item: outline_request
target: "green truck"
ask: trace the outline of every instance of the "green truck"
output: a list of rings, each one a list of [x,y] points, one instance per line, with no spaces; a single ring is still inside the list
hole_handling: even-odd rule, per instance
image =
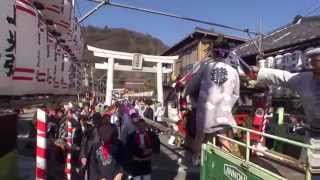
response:
[[[245,154],[243,158],[234,155],[223,150],[216,145],[215,138],[212,141],[202,145],[201,168],[201,180],[286,180],[284,179],[292,180],[311,180],[320,179],[317,175],[320,173],[320,168],[311,167],[308,163],[301,162],[293,158],[277,152],[269,150],[264,150],[258,149],[250,143],[250,134],[255,133],[280,142],[300,147],[307,152],[313,150],[319,150],[319,146],[318,148],[299,142],[273,135],[256,131],[235,125],[234,128],[245,133],[245,140],[237,140],[219,135],[219,137],[237,144],[244,149],[243,154]],[[257,156],[255,152],[259,152],[264,156]]]

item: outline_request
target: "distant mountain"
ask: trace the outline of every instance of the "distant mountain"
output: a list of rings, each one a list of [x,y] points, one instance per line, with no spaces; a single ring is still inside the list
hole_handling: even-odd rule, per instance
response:
[[[86,44],[94,46],[100,48],[118,51],[122,51],[136,53],[140,53],[154,55],[158,55],[165,51],[167,47],[162,41],[148,34],[145,34],[122,28],[116,28],[102,27],[104,28],[98,27],[90,26],[83,28],[83,32]],[[115,88],[123,86],[124,82],[129,81],[145,81],[156,78],[152,74],[148,73],[137,73],[119,72],[115,72]],[[93,56],[93,54],[86,49],[84,53],[83,61],[90,63],[98,62],[102,62],[105,60],[102,58],[98,58]],[[94,79],[98,79],[105,73],[100,70],[96,70],[94,74]]]

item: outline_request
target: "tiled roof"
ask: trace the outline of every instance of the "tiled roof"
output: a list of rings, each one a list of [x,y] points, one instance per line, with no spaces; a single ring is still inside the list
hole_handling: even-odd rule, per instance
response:
[[[234,36],[229,35],[225,35],[221,33],[220,33],[205,29],[196,27],[194,31],[186,37],[174,45],[162,54],[163,55],[170,55],[180,48],[190,43],[195,40],[196,40],[197,37],[204,37],[217,38],[217,37],[222,35],[225,38],[238,43],[236,44],[240,44],[249,41],[246,39]]]
[[[293,23],[275,30],[272,32],[266,35],[262,39],[262,52],[271,52],[299,44],[313,40],[320,39],[320,16],[313,16],[311,17],[305,17],[295,18],[295,21]],[[241,56],[244,57],[258,54],[258,51],[253,42],[257,43],[257,39],[253,40],[241,45],[238,47],[236,52]]]

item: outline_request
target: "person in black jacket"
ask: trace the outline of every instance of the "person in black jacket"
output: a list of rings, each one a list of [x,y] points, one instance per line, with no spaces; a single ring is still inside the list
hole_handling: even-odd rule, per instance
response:
[[[146,122],[142,119],[140,118],[135,124],[137,128],[137,130],[130,134],[128,137],[126,147],[127,145],[128,150],[132,156],[132,162],[130,163],[129,170],[128,170],[130,175],[133,176],[134,180],[139,180],[143,177],[143,180],[147,180],[151,179],[152,165],[152,155],[158,153],[156,154],[160,153],[160,141],[157,135],[153,132],[148,129],[147,126]]]
[[[107,123],[103,123],[97,128],[98,134],[100,138],[98,142],[93,143],[89,150],[89,154],[90,158],[88,162],[88,180],[121,180],[123,175],[123,166],[128,159],[129,159],[128,154],[125,147],[122,143],[118,138],[117,130],[116,126],[109,122],[105,122]]]
[[[85,171],[89,171],[88,167],[88,163],[90,160],[92,153],[91,155],[90,151],[92,148],[92,146],[100,141],[100,137],[98,132],[98,128],[100,127],[102,121],[102,117],[100,116],[96,116],[93,120],[91,125],[87,126],[87,127],[84,133],[84,137],[82,138],[80,150],[80,160],[82,168],[81,167],[82,174],[85,174]]]
[[[148,101],[146,102],[147,106],[144,112],[143,111],[143,116],[151,120],[154,120],[154,112],[152,108],[151,107],[151,103],[153,102],[150,101]]]

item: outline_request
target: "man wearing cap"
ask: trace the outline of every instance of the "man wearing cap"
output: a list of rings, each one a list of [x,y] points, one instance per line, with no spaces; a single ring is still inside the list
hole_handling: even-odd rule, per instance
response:
[[[313,68],[311,72],[291,73],[283,70],[264,68],[258,69],[254,69],[254,71],[258,72],[257,77],[257,85],[276,85],[286,87],[297,92],[300,96],[306,117],[305,122],[308,130],[306,134],[306,142],[309,144],[320,144],[320,87],[320,48],[316,48],[307,52],[306,55],[311,60],[311,64]],[[312,158],[309,158],[309,162],[313,165],[319,166],[320,162]],[[312,152],[308,152],[308,157],[311,157],[310,154]]]

